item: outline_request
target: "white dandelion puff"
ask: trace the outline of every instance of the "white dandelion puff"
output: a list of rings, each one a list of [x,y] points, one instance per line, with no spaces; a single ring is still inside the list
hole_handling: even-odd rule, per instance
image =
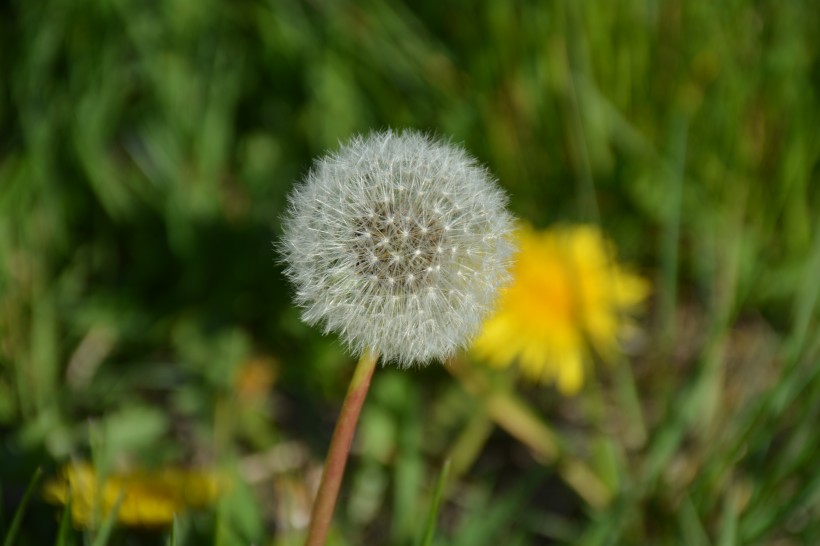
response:
[[[510,242],[513,220],[505,208],[506,198],[490,174],[460,147],[411,131],[400,133],[388,131],[355,137],[335,153],[318,159],[305,179],[289,196],[289,209],[283,221],[284,234],[279,246],[286,265],[285,273],[296,288],[295,302],[303,308],[302,318],[309,324],[321,326],[326,333],[335,331],[351,350],[359,354],[369,349],[402,366],[443,359],[470,342],[496,298],[497,290],[507,279],[513,249]]]

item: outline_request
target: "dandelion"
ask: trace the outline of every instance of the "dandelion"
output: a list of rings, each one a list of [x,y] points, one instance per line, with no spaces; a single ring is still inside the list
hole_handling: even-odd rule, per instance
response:
[[[415,132],[395,133],[390,131],[353,139],[337,153],[318,160],[304,183],[292,193],[281,246],[287,266],[286,273],[296,287],[296,303],[303,308],[303,319],[310,324],[321,324],[326,332],[336,331],[354,353],[360,354],[369,349],[402,366],[445,358],[471,339],[494,302],[499,285],[505,280],[512,248],[507,238],[513,226],[505,207],[506,199],[486,170],[460,148]]]
[[[307,546],[324,544],[356,424],[378,356],[404,367],[445,358],[468,344],[496,299],[498,287],[506,280],[512,247],[508,239],[513,223],[505,208],[506,198],[488,172],[460,147],[413,132],[396,133],[389,131],[354,138],[336,153],[318,159],[304,182],[291,193],[280,249],[287,267],[285,272],[296,288],[295,302],[303,308],[302,317],[309,324],[321,326],[326,333],[336,332],[352,352],[362,355],[352,378],[333,437],[308,530]]]
[[[569,395],[578,392],[583,381],[584,363],[590,358],[590,348],[604,360],[610,360],[617,354],[620,339],[634,326],[627,315],[639,306],[648,295],[649,285],[645,280],[624,270],[615,260],[613,249],[597,228],[590,226],[564,227],[538,233],[526,224],[518,230],[519,251],[513,270],[513,282],[502,291],[497,311],[486,322],[474,345],[475,353],[497,367],[506,367],[517,361],[523,376],[545,383],[554,382],[561,392]]]
[[[64,466],[59,477],[44,485],[44,497],[49,502],[66,505],[70,502],[72,520],[77,527],[91,527],[103,519],[118,506],[116,517],[120,523],[127,526],[152,528],[168,526],[173,522],[174,516],[189,508],[203,508],[215,502],[220,488],[217,478],[211,473],[169,468],[153,471],[142,470],[109,475],[106,479],[101,479],[93,467],[87,463],[79,462]]]

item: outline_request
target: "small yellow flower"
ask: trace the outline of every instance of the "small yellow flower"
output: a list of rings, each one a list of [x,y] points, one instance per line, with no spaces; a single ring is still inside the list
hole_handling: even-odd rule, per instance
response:
[[[276,379],[277,373],[277,363],[272,357],[258,356],[249,359],[240,366],[234,378],[234,389],[238,399],[243,405],[253,405],[264,399],[268,394]]]
[[[589,355],[589,344],[603,360],[611,360],[617,351],[619,339],[632,325],[625,314],[639,306],[649,293],[649,284],[641,278],[625,271],[615,262],[613,249],[595,226],[562,227],[540,232],[523,224],[517,232],[519,249],[513,269],[513,282],[501,294],[495,314],[488,319],[474,345],[475,353],[497,367],[507,367],[517,360],[524,376],[545,383],[555,382],[561,392],[568,395],[577,393],[583,382],[583,367]]]
[[[202,508],[215,502],[220,489],[218,479],[210,473],[168,468],[155,471],[143,470],[109,475],[101,484],[94,467],[86,463],[75,463],[64,466],[60,476],[45,484],[43,493],[47,501],[57,504],[67,504],[70,496],[73,523],[79,527],[90,527],[100,522],[120,502],[117,519],[122,525],[138,527],[163,527],[171,524],[175,515],[188,508]]]

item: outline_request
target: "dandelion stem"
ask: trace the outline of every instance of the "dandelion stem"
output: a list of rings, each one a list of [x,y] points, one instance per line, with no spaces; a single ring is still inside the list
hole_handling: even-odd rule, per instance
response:
[[[331,441],[319,489],[314,503],[306,542],[306,546],[324,546],[334,510],[352,440],[363,403],[366,397],[370,382],[378,357],[378,352],[365,351],[358,362],[344,401]]]
[[[503,390],[493,390],[486,376],[471,367],[459,357],[450,358],[446,368],[460,381],[467,391],[481,399],[488,416],[503,429],[539,455],[543,464],[555,464],[561,477],[591,506],[598,508],[607,506],[612,501],[612,493],[596,474],[579,459],[572,456],[566,449],[562,440],[545,424],[531,407],[512,392]]]

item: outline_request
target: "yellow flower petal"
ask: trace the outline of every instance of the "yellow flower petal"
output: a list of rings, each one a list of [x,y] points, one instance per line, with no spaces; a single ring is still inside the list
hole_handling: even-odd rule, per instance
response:
[[[211,473],[168,468],[157,471],[139,471],[111,474],[101,484],[94,468],[89,464],[80,462],[67,465],[62,469],[60,477],[47,482],[43,489],[44,499],[55,504],[66,504],[71,497],[72,520],[77,527],[90,527],[102,521],[120,501],[117,519],[121,524],[140,527],[159,527],[171,524],[175,515],[188,508],[206,506],[215,502],[220,488],[217,478]]]
[[[523,375],[535,381],[555,384],[562,393],[572,395],[579,391],[583,382],[585,361],[589,360],[590,347],[605,360],[612,360],[619,347],[619,340],[631,326],[628,315],[646,299],[650,286],[645,280],[622,269],[614,259],[614,249],[595,226],[564,227],[538,232],[527,225],[521,225],[517,232],[519,250],[513,268],[513,282],[500,295],[495,313],[487,319],[474,345],[474,352],[494,367],[506,367],[517,362]]]

